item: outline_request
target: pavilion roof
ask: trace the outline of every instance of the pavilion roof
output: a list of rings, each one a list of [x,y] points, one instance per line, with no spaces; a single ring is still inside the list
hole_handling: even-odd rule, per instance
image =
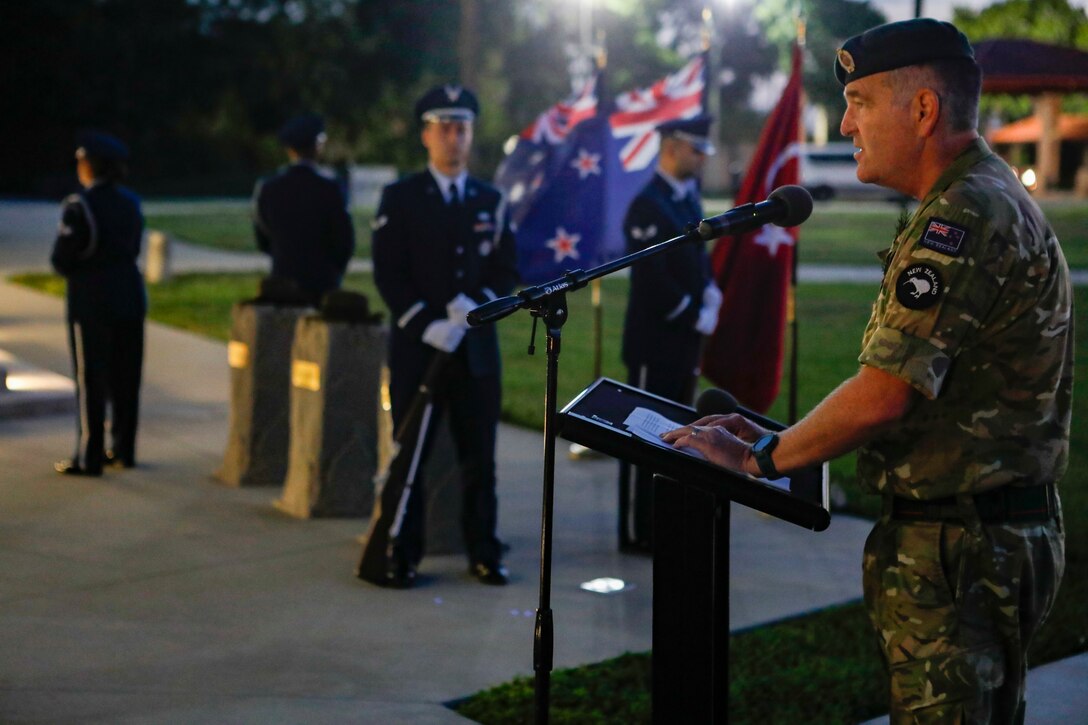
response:
[[[1088,91],[1088,53],[1074,48],[1053,45],[1025,39],[993,39],[974,43],[975,56],[983,71],[983,91],[989,93],[1033,94],[1051,91],[1064,92]]]

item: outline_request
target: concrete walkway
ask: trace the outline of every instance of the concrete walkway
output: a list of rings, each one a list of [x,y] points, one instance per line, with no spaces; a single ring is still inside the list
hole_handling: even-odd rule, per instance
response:
[[[228,372],[225,345],[149,323],[139,453],[142,467],[89,480],[62,478],[51,472],[51,461],[68,454],[74,442],[70,413],[0,420],[0,705],[1,722],[246,723],[465,723],[442,704],[531,672],[533,615],[537,601],[542,436],[504,424],[500,430],[500,534],[510,545],[511,586],[497,590],[468,579],[460,556],[427,557],[421,569],[421,587],[405,592],[385,591],[353,577],[364,520],[294,520],[272,508],[279,488],[227,489],[210,478],[223,456],[228,420]],[[600,460],[574,462],[558,457],[552,603],[556,625],[555,667],[588,663],[650,647],[651,562],[615,552],[616,505],[615,464]],[[746,627],[860,597],[860,553],[869,523],[841,515],[819,535],[734,505],[731,566],[731,627]],[[61,301],[0,281],[0,348],[26,366],[65,375],[70,372]],[[1084,722],[1087,655],[1032,672],[1029,723]],[[42,267],[57,219],[34,205],[0,204],[0,273]],[[625,590],[611,595],[588,594],[578,584],[603,575],[627,581]],[[174,262],[187,269],[187,251],[180,247]]]

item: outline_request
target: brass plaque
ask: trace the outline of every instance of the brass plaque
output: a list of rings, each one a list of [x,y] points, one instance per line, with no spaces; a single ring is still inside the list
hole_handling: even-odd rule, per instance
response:
[[[301,360],[293,360],[292,365],[291,378],[292,386],[316,392],[320,390],[320,376],[321,372],[320,367],[317,363]]]
[[[231,340],[228,344],[228,363],[231,368],[240,369],[247,367],[249,361],[248,348],[247,344],[239,341]]]

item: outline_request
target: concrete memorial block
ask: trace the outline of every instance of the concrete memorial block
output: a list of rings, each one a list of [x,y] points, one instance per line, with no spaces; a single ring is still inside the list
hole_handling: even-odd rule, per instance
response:
[[[361,322],[329,321],[318,315],[306,315],[297,322],[292,355],[290,402],[290,439],[287,472],[282,498],[274,502],[278,509],[298,518],[323,517],[360,517],[368,515],[373,504],[373,479],[378,467],[381,372],[385,356],[387,332],[380,325]]]
[[[292,344],[296,325],[300,317],[313,311],[311,307],[262,303],[255,301],[245,301],[233,305],[231,332],[228,350],[231,380],[231,403],[228,439],[222,467],[215,473],[218,479],[231,486],[282,485],[286,475],[289,437],[289,400]]]

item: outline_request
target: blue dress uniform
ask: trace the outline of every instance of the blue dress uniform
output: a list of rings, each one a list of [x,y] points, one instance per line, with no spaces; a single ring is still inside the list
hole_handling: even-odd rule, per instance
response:
[[[67,319],[78,401],[77,442],[74,459],[56,463],[57,472],[68,474],[100,475],[105,461],[128,467],[135,465],[136,436],[147,301],[142,277],[137,265],[144,224],[139,197],[110,178],[96,178],[91,186],[63,201],[60,227],[51,256],[51,264],[67,281]],[[76,157],[93,157],[98,163],[121,164],[128,158],[127,148],[114,137],[99,133],[85,134]],[[111,410],[111,450],[105,453],[105,417],[107,402]]]
[[[695,328],[704,304],[704,292],[711,281],[709,261],[704,245],[686,244],[632,265],[630,291],[625,317],[622,351],[623,360],[628,369],[628,382],[648,392],[686,404],[692,403],[703,335]],[[660,168],[629,206],[624,222],[628,253],[635,252],[683,234],[687,226],[702,219],[703,211],[697,188],[693,181],[682,182],[668,178]],[[650,550],[652,546],[652,471],[621,462],[620,483],[620,544],[623,549]],[[676,122],[661,125],[661,134],[695,129],[696,133],[685,139],[705,142],[709,117]],[[631,486],[632,468],[635,481]]]
[[[259,181],[254,192],[254,225],[258,248],[272,257],[272,276],[293,281],[309,304],[318,305],[326,293],[339,288],[355,247],[354,229],[340,185],[317,168],[312,158],[299,158],[273,176]],[[305,115],[288,121],[278,135],[288,149],[313,149],[322,141],[324,124],[319,116]]]
[[[399,429],[427,368],[438,351],[422,339],[430,324],[447,318],[447,303],[462,294],[478,304],[510,293],[517,281],[515,238],[506,217],[504,199],[496,188],[471,176],[463,178],[463,198],[446,199],[432,168],[385,187],[373,227],[373,255],[375,282],[392,315],[389,360],[392,413],[395,429]],[[500,566],[502,548],[496,536],[497,514],[495,447],[501,399],[500,353],[494,325],[469,328],[450,358],[443,381],[436,391],[434,417],[447,408],[450,427],[461,469],[463,492],[462,528],[471,565]],[[414,569],[423,555],[423,485],[418,479],[413,484],[404,516],[393,542],[393,557]]]

